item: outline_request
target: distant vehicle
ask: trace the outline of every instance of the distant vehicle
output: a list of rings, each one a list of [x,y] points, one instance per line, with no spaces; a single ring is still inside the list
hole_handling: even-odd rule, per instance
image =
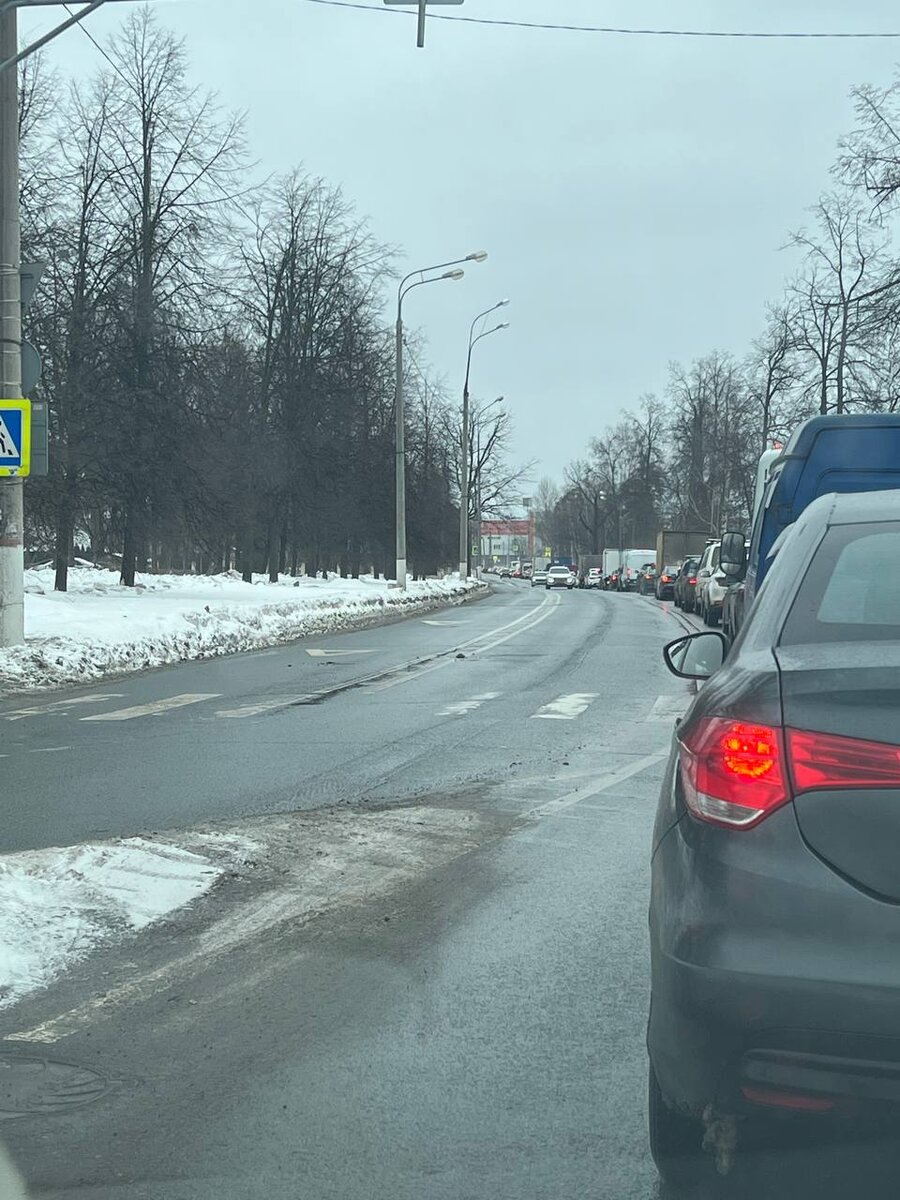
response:
[[[711,536],[709,531],[675,529],[663,529],[657,535],[657,542],[655,560],[658,572],[662,573],[663,567],[667,564],[679,564],[687,558],[701,557]]]
[[[605,590],[618,591],[618,586],[619,576],[618,571],[615,571],[607,577],[604,582]]]
[[[698,568],[695,598],[695,608],[702,620],[709,625],[717,625],[721,617],[723,603],[728,584],[727,576],[720,566],[720,557],[721,541],[714,541],[707,546]]]
[[[531,561],[526,561],[522,563],[521,570],[521,578],[530,578],[533,572],[533,565]]]
[[[622,552],[619,579],[620,591],[637,591],[640,571],[647,565],[655,565],[655,551],[646,549],[628,549]]]
[[[533,571],[531,575],[531,586],[545,585],[547,580],[548,572],[546,569],[541,568]]]
[[[588,586],[588,578],[591,571],[596,569],[598,572],[602,570],[603,562],[603,554],[579,554],[577,565],[578,584],[581,588]]]
[[[601,565],[604,579],[608,579],[614,573],[618,574],[620,568],[621,554],[620,550],[612,550],[608,549],[603,552]]]
[[[599,566],[594,566],[589,568],[585,581],[585,586],[589,588],[599,588],[602,584],[602,568]]]
[[[575,586],[576,579],[574,574],[568,566],[557,565],[549,568],[546,577],[545,586],[548,590],[554,587],[565,587],[572,590]]]
[[[778,1121],[780,1142],[789,1144],[791,1122],[823,1124],[816,1141],[861,1135],[894,1122],[900,1086],[897,1028],[900,994],[897,947],[900,942],[900,637],[900,489],[825,495],[809,503],[775,548],[765,581],[723,666],[727,641],[717,630],[694,634],[666,647],[666,663],[679,677],[707,680],[675,732],[672,755],[661,789],[653,838],[650,916],[651,1001],[648,1031],[650,1144],[657,1167],[678,1195],[718,1195],[714,1158],[701,1151],[705,1113],[736,1121],[738,1170],[745,1136],[765,1146],[765,1116]]]
[[[723,536],[723,557],[731,583],[745,579],[742,614],[749,609],[771,563],[770,553],[776,540],[816,497],[829,493],[851,493],[900,488],[900,413],[869,414],[831,414],[810,418],[795,430],[783,451],[771,450],[764,453],[758,468],[752,530],[747,548],[743,534],[731,530]]]
[[[647,563],[641,569],[638,581],[638,592],[642,595],[655,595],[657,571],[656,563]]]
[[[699,567],[699,558],[691,558],[682,563],[677,574],[674,586],[674,600],[675,606],[690,614],[694,609],[694,600],[697,581],[697,571]]]
[[[508,566],[504,567],[499,567],[499,574],[500,578],[511,578],[512,573],[510,568]]]
[[[658,600],[674,599],[674,588],[678,570],[677,566],[669,564],[670,565],[664,565],[656,580],[655,595]]]

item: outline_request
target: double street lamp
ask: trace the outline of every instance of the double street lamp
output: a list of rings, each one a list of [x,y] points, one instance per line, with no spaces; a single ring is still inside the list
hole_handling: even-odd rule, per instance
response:
[[[463,405],[461,439],[459,558],[459,572],[461,580],[467,578],[468,572],[469,542],[469,390],[472,356],[475,345],[484,338],[509,327],[508,321],[501,323],[476,335],[475,331],[478,323],[493,312],[509,304],[509,299],[504,299],[476,316],[470,328],[466,371],[463,395]]]
[[[461,266],[468,262],[484,262],[488,256],[486,251],[478,251],[461,259],[439,264],[409,273],[401,281],[398,288],[396,328],[395,433],[395,508],[396,512],[395,535],[396,581],[398,587],[405,590],[407,585],[405,446],[405,410],[403,380],[403,334],[402,311],[403,301],[408,293],[417,287],[446,280],[459,280],[465,276]],[[441,275],[432,275],[437,271],[443,271]]]

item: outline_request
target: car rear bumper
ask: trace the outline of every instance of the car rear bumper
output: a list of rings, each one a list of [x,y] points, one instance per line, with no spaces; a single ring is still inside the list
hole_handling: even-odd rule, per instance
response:
[[[654,852],[650,929],[652,993],[647,1045],[664,1097],[677,1108],[699,1115],[710,1102],[724,1111],[758,1110],[763,1098],[797,1093],[826,1101],[832,1111],[857,1111],[863,1104],[900,1104],[900,961],[895,951],[900,929],[898,908],[862,893],[831,871],[802,841],[791,805],[784,807],[751,833],[720,830],[684,816],[663,834]]]
[[[866,1001],[865,990],[841,985],[828,987],[817,980],[802,981],[697,968],[671,959],[664,963],[656,959],[653,970],[653,996],[648,1032],[648,1047],[663,1094],[679,1109],[699,1115],[710,1102],[723,1111],[759,1111],[760,1107],[791,1107],[778,1103],[778,1096],[804,1096],[829,1101],[833,1111],[852,1111],[863,1103],[900,1104],[900,1038],[896,1021],[884,1021],[881,1033],[856,1033]],[[829,1011],[827,1027],[808,1027],[810,1014]]]

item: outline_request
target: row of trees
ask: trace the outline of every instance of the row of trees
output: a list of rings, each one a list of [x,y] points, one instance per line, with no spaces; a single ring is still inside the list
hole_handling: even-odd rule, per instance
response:
[[[569,465],[562,486],[543,480],[536,500],[539,531],[548,544],[567,553],[596,553],[605,546],[653,546],[657,529],[666,525],[719,532],[723,527],[746,528],[750,518],[757,457],[773,440],[784,438],[803,419],[813,414],[896,410],[900,404],[900,260],[891,250],[891,229],[900,197],[900,80],[885,88],[861,87],[855,90],[856,129],[841,142],[831,188],[814,206],[808,226],[791,234],[788,245],[799,258],[799,270],[767,312],[764,331],[742,359],[717,351],[684,366],[672,363],[664,395],[645,397],[613,427],[591,440],[585,457]]]
[[[32,553],[54,555],[57,587],[64,590],[74,546],[84,546],[93,560],[120,563],[123,583],[132,585],[137,569],[261,571],[393,571],[393,346],[384,322],[385,290],[394,277],[392,249],[380,244],[336,188],[299,170],[256,184],[239,117],[221,112],[214,98],[191,83],[184,47],[145,10],[130,16],[108,47],[104,68],[85,86],[47,76],[33,58],[21,81],[23,259],[45,259],[49,266],[28,317],[28,334],[44,356],[41,392],[51,411],[51,476],[27,485],[28,539]],[[422,368],[413,344],[407,381],[409,554],[414,571],[431,573],[456,559],[460,457],[458,410]],[[502,503],[509,421],[502,409],[484,421],[483,492]]]

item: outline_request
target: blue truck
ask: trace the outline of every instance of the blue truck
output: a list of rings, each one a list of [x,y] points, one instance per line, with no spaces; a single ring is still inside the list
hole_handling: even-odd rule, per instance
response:
[[[760,461],[753,525],[747,546],[744,533],[728,532],[723,536],[719,564],[734,582],[726,599],[723,629],[734,638],[770,566],[775,542],[813,500],[824,494],[900,489],[900,413],[864,414],[832,414],[810,418],[797,428],[780,454],[767,451]]]

